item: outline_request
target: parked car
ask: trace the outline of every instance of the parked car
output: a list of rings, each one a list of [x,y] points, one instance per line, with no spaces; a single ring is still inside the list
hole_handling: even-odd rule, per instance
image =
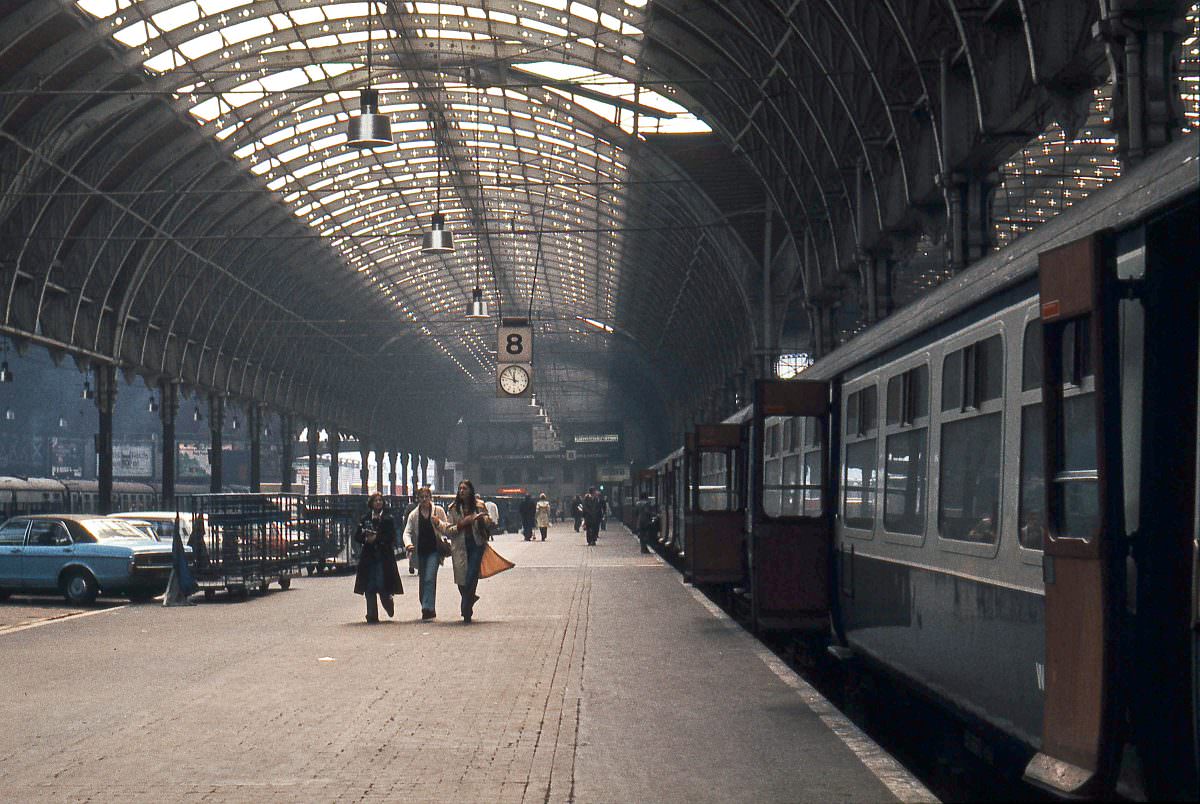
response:
[[[125,521],[91,515],[45,515],[15,516],[0,526],[0,600],[15,592],[61,592],[71,604],[91,604],[99,594],[128,597],[133,600],[149,599],[164,592],[172,567],[172,547],[148,536],[146,532]]]
[[[176,526],[178,525],[182,542],[186,545],[192,534],[192,519],[190,514],[178,515],[174,512],[166,511],[134,511],[110,514],[109,518],[146,522],[153,526],[159,540],[172,545]]]

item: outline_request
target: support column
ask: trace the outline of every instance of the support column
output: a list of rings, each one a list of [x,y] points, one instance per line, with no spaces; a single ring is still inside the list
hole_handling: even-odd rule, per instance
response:
[[[393,451],[389,454],[390,462],[390,482],[389,494],[397,495],[401,493],[397,488],[399,484],[398,479],[399,478],[397,465],[399,456],[397,451]]]
[[[1181,37],[1174,15],[1173,3],[1110,3],[1107,16],[1095,24],[1094,32],[1105,42],[1109,62],[1115,74],[1112,121],[1125,172],[1180,136],[1184,117],[1181,100],[1176,89],[1176,47]]]
[[[211,394],[209,399],[210,449],[209,453],[211,473],[210,478],[210,492],[215,493],[221,493],[223,486],[223,428],[225,401],[221,395]]]
[[[419,479],[418,468],[421,461],[421,455],[414,453],[411,458],[412,462],[411,466],[412,488],[412,494],[415,495],[417,490],[420,486]]]
[[[99,414],[99,425],[96,440],[96,451],[98,459],[98,513],[105,514],[114,512],[113,496],[112,420],[117,392],[115,365],[102,365],[95,368],[96,391],[95,399]]]
[[[281,493],[292,493],[293,479],[294,448],[295,438],[293,433],[294,421],[292,415],[287,413],[281,413],[280,418],[281,455],[280,463],[281,479]]]
[[[771,379],[774,375],[774,339],[772,275],[773,265],[773,206],[768,203],[764,210],[764,231],[762,277],[760,364],[758,368],[758,377]]]
[[[892,263],[888,254],[872,252],[860,255],[858,259],[859,280],[863,290],[865,317],[868,324],[873,324],[889,315],[892,308],[891,291]]]
[[[159,410],[161,425],[161,460],[162,472],[161,495],[163,510],[176,510],[176,422],[178,411],[178,384],[171,380],[163,380],[158,383],[160,398]]]
[[[360,438],[360,457],[361,461],[360,468],[360,483],[364,495],[369,494],[370,470],[369,458],[370,452],[369,445],[365,440]]]
[[[399,455],[399,460],[400,464],[399,471],[400,482],[403,484],[402,493],[403,496],[411,496],[413,492],[409,483],[408,470],[409,460],[408,453],[402,451]]]
[[[329,473],[331,484],[331,493],[336,494],[340,493],[339,479],[340,469],[339,457],[341,441],[340,435],[335,426],[328,430],[328,441],[330,452],[330,460]]]
[[[992,202],[993,190],[998,182],[996,174],[981,176],[955,172],[949,177],[947,192],[949,203],[949,225],[950,267],[955,272],[961,271],[980,259],[990,251],[994,239],[992,231]]]
[[[257,403],[252,402],[249,407],[248,414],[250,433],[250,459],[249,484],[251,493],[259,493],[261,489],[261,447],[262,425],[262,407]]]
[[[315,421],[309,421],[307,427],[308,453],[308,494],[315,496],[318,492],[318,453],[319,429]]]
[[[376,456],[376,483],[378,491],[386,495],[388,492],[385,486],[384,459],[384,453],[382,449],[377,448],[375,452]]]
[[[423,455],[420,462],[421,486],[428,486],[428,456]]]

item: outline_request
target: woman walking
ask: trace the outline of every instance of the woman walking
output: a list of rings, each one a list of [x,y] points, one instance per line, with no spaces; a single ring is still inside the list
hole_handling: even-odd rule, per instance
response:
[[[540,531],[541,540],[545,541],[547,537],[547,532],[550,522],[550,504],[545,493],[541,493],[538,501],[536,505],[536,524]]]
[[[403,594],[402,583],[396,565],[395,547],[396,541],[396,527],[391,515],[385,508],[383,496],[377,492],[368,497],[368,513],[362,517],[353,538],[361,547],[353,593],[365,595],[367,608],[366,619],[367,623],[379,623],[378,606],[380,601],[389,617],[394,616],[393,594]]]
[[[465,623],[471,623],[474,604],[480,599],[476,593],[484,547],[490,536],[490,529],[493,523],[484,503],[477,498],[473,485],[470,480],[463,480],[458,487],[458,492],[447,513],[449,522],[454,530],[451,538],[452,556],[455,580],[461,594],[461,613]]]
[[[417,506],[410,512],[402,536],[405,548],[409,556],[414,558],[419,571],[419,594],[422,619],[427,620],[436,618],[436,591],[437,575],[443,556],[439,548],[443,535],[449,528],[443,508],[432,503],[432,493],[430,487],[422,487],[417,493]]]

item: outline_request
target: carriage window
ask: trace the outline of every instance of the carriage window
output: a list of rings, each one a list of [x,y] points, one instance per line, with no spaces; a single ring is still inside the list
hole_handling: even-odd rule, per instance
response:
[[[916,419],[928,415],[928,366],[922,365],[889,379],[887,386],[886,401],[886,421],[887,425],[910,424]]]
[[[1041,388],[1043,372],[1043,349],[1042,328],[1041,319],[1034,319],[1026,326],[1024,335],[1023,344],[1022,390],[1026,391]]]
[[[1000,494],[1001,413],[993,413],[944,423],[942,427],[942,437],[938,528],[943,538],[991,544],[997,540]]]
[[[1061,354],[1062,360],[1063,378],[1066,383],[1077,386],[1081,384],[1083,379],[1093,375],[1090,342],[1090,316],[1085,316],[1066,323],[1063,330]]]
[[[697,503],[700,511],[733,511],[738,507],[734,479],[730,471],[731,465],[730,456],[722,451],[707,452],[700,453],[700,473]]]
[[[1025,548],[1039,550],[1043,549],[1045,517],[1044,460],[1043,431],[1044,423],[1042,407],[1039,403],[1025,406],[1022,412],[1020,472],[1019,527],[1019,543]]]
[[[794,424],[794,419],[790,417],[784,419],[782,427],[782,439],[781,450],[785,452],[790,451],[792,447]]]
[[[942,377],[942,411],[976,409],[985,402],[1001,398],[1003,386],[1003,347],[1000,335],[995,335],[948,354],[944,359]]]
[[[876,386],[870,385],[848,396],[846,404],[846,425],[847,443],[844,451],[843,474],[843,518],[847,527],[870,529],[874,527],[878,475],[877,442],[875,435],[877,420],[877,395]]]
[[[927,428],[922,427],[890,435],[886,441],[886,462],[884,516],[884,525],[887,530],[899,533],[918,534],[924,532],[925,512],[926,458],[925,449]]]
[[[821,516],[822,448],[823,435],[817,417],[797,417],[782,419],[785,434],[785,445],[794,444],[782,458],[763,458],[762,500],[763,512],[769,516]],[[799,452],[802,440],[807,450],[802,457]],[[765,423],[768,428],[776,418],[771,416]]]
[[[850,527],[871,529],[874,525],[877,472],[876,439],[873,438],[847,445],[845,451],[845,465],[843,483],[843,513],[845,524]]]
[[[1054,532],[1062,537],[1088,539],[1095,533],[1100,521],[1096,448],[1096,433],[1094,392],[1069,397],[1063,400],[1064,431],[1063,436],[1064,455],[1062,468],[1055,476],[1054,492],[1057,498],[1058,521]]]

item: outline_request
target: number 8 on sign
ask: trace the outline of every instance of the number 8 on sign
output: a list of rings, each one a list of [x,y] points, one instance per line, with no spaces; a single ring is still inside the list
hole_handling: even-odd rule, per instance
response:
[[[497,363],[532,363],[532,327],[525,325],[502,325],[498,328],[497,351]]]

